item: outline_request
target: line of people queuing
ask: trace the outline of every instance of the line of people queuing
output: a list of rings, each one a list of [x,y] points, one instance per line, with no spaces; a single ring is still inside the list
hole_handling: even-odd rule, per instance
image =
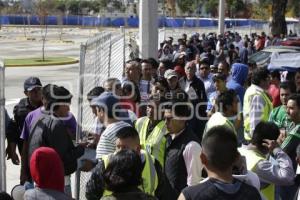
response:
[[[270,72],[264,68],[258,68],[254,65],[248,65],[248,55],[263,48],[252,49],[254,42],[246,37],[242,40],[238,34],[227,33],[216,40],[214,33],[207,36],[195,34],[188,40],[185,34],[174,46],[171,37],[160,46],[158,63],[154,58],[129,60],[125,65],[125,75],[123,79],[110,78],[104,81],[104,85],[93,88],[87,95],[87,99],[95,116],[94,129],[91,133],[84,133],[92,136],[92,141],[84,141],[74,144],[77,123],[70,109],[72,94],[64,87],[51,84],[43,86],[38,77],[30,77],[24,81],[25,98],[16,105],[13,112],[14,118],[8,121],[6,134],[8,142],[7,156],[15,164],[21,164],[21,173],[20,182],[27,189],[23,199],[72,199],[70,175],[78,169],[91,172],[91,176],[86,186],[86,198],[90,200],[95,199],[160,199],[164,200],[187,199],[287,199],[298,198],[298,183],[296,173],[300,159],[299,135],[300,110],[300,72],[290,73]],[[95,150],[94,159],[81,158],[87,148]],[[22,159],[16,153],[17,146]]]

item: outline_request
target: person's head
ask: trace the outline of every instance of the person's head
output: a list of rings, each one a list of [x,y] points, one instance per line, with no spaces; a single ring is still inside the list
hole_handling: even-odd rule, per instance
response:
[[[287,106],[286,111],[287,109],[287,113],[289,117],[293,122],[298,123],[300,122],[300,94],[292,94],[288,99]]]
[[[135,61],[128,61],[125,65],[125,74],[128,80],[137,83],[139,82],[141,75],[141,66],[139,62]]]
[[[171,68],[172,68],[173,64],[171,60],[165,59],[166,60],[161,60],[159,64],[158,70],[157,72],[160,77],[164,77],[164,75],[165,71]]]
[[[42,85],[40,79],[36,77],[28,77],[24,82],[24,94],[28,97],[30,102],[34,105],[41,105],[42,102],[41,101],[42,96],[41,93]]]
[[[179,45],[179,49],[178,52],[185,52],[186,50],[186,46],[184,44],[180,44],[182,45]]]
[[[97,97],[103,93],[105,91],[103,87],[97,86],[95,87],[91,90],[88,92],[87,97],[88,102],[91,104],[92,99],[96,98]],[[91,109],[92,109],[92,113],[95,115],[97,115],[97,111],[95,106],[90,105]]]
[[[219,63],[218,66],[218,73],[222,73],[223,74],[227,77],[228,77],[230,72],[230,68],[229,64],[225,61],[223,61]]]
[[[166,95],[165,94],[167,90],[168,84],[166,80],[167,79],[162,78],[159,80],[155,81],[151,89],[151,95],[158,96],[162,97]]]
[[[220,73],[218,73],[214,75],[213,78],[214,85],[217,91],[222,92],[226,90],[226,78],[227,78],[224,74]]]
[[[103,173],[103,178],[106,186],[108,190],[112,191],[114,193],[118,193],[127,192],[128,188],[137,187],[142,183],[142,175],[143,165],[139,154],[132,150],[126,149],[119,151],[110,158],[109,163]]]
[[[128,127],[121,128],[116,134],[116,139],[117,137],[116,144],[116,151],[124,150],[125,149],[129,149],[134,151],[138,153],[139,155],[141,149],[139,135],[135,128],[134,128],[130,126],[126,126]]]
[[[117,116],[118,118],[118,112],[116,111],[120,111],[119,108],[119,100],[113,93],[109,92],[103,92],[101,95],[96,98],[93,99],[91,103],[91,105],[96,107],[97,112],[97,116],[100,122],[103,123],[108,119],[116,119]]]
[[[53,149],[48,147],[40,147],[34,151],[30,159],[30,172],[33,180],[38,188],[45,189],[50,189],[62,192],[64,192],[64,170],[62,161],[60,157],[57,152]]]
[[[136,102],[138,102],[140,97],[138,91],[139,91],[137,87],[134,83],[129,81],[125,81],[124,83],[123,81],[122,88],[122,94],[123,94],[122,98],[125,99],[130,100]]]
[[[295,93],[295,89],[294,85],[290,82],[287,81],[285,82],[280,83],[280,98],[282,105],[287,105],[288,99],[291,94]]]
[[[269,73],[267,69],[265,68],[257,68],[253,70],[252,79],[252,84],[254,84],[260,87],[265,90],[267,90],[269,88],[270,82]]]
[[[212,128],[207,132],[202,140],[202,151],[200,155],[201,160],[206,169],[210,172],[231,172],[234,163],[239,157],[238,148],[238,144],[237,139],[233,131],[225,126],[217,126]]]
[[[165,72],[164,77],[167,80],[168,84],[168,85],[171,90],[176,89],[176,88],[178,85],[178,78],[177,74],[174,70],[170,69],[169,69]]]
[[[238,103],[239,103],[237,96],[234,90],[228,90],[219,94],[216,100],[216,106],[218,107],[218,111],[219,111],[226,114],[227,117],[231,117],[235,116],[238,112],[239,107]]]
[[[48,111],[49,109],[52,114],[53,112],[56,117],[68,117],[69,115],[70,107],[72,96],[72,94],[67,89],[62,86],[53,86],[55,87],[51,87],[50,95],[50,99],[48,102],[47,108],[46,108]]]
[[[186,53],[184,52],[180,52],[179,54],[179,52],[175,54],[173,60],[173,64],[176,65],[184,66],[186,61]]]
[[[269,149],[262,144],[266,143],[264,141],[265,139],[272,140],[277,140],[278,136],[279,138],[280,133],[279,129],[275,123],[271,122],[259,122],[256,126],[254,130],[253,135],[251,141],[252,144],[256,146],[256,147],[261,153],[266,154],[269,152]]]
[[[186,122],[191,115],[191,105],[188,101],[187,94],[182,91],[181,91],[174,94],[173,99],[166,103],[164,107],[164,118],[166,122],[166,126],[169,132],[175,134],[182,130],[186,127]]]
[[[273,71],[271,72],[270,73],[270,83],[275,85],[279,85],[281,80],[280,76],[280,72],[278,71]]]
[[[208,61],[208,59],[203,59],[205,60],[200,61],[199,71],[199,75],[203,78],[207,78],[210,73],[210,65]]]
[[[188,80],[192,80],[194,78],[196,71],[196,63],[193,61],[189,62],[185,65],[185,70],[186,76]]]
[[[13,200],[13,198],[8,194],[4,191],[0,191],[0,199],[3,200]]]
[[[300,144],[299,144],[296,149],[296,160],[298,165],[300,165]]]
[[[151,94],[149,98],[149,102],[148,102],[146,111],[147,115],[147,116],[151,121],[155,121],[163,119],[162,118],[161,106],[165,101],[165,97],[157,94]]]
[[[141,64],[142,70],[142,79],[147,80],[151,80],[152,76],[152,66],[148,60],[142,60]]]
[[[106,92],[111,92],[115,94],[117,96],[122,96],[122,89],[120,80],[116,78],[109,78],[105,80],[103,84],[103,87]]]
[[[150,63],[151,67],[151,71],[152,77],[157,77],[157,72],[159,65],[159,64],[156,59],[152,58],[149,58],[148,61]]]
[[[53,91],[53,87],[59,87],[56,85],[50,84],[46,84],[48,85],[43,86],[42,91],[42,101],[43,105],[47,110],[48,104],[48,102],[51,101],[51,92]]]
[[[296,90],[299,91],[300,89],[300,71],[297,71],[294,78],[295,83],[296,87]]]

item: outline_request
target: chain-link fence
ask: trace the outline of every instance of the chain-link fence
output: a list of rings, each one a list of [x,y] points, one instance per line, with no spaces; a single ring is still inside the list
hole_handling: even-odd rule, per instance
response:
[[[93,116],[89,103],[87,100],[87,95],[90,90],[97,86],[102,86],[105,80],[110,77],[121,79],[123,75],[124,69],[123,69],[125,61],[131,57],[135,53],[132,53],[136,47],[135,39],[128,35],[126,33],[124,29],[120,32],[104,32],[89,40],[84,44],[81,45],[80,62],[80,74],[78,108],[78,131],[76,140],[78,141],[83,137],[85,132],[92,132],[94,126],[95,116]],[[75,193],[76,199],[85,200],[85,186],[90,177],[91,173],[81,172],[76,172],[76,186]],[[89,154],[94,153],[96,153],[90,150]]]
[[[0,59],[0,190],[2,191],[6,191],[6,171],[5,146],[5,104],[4,87],[5,83],[4,66],[3,62]]]

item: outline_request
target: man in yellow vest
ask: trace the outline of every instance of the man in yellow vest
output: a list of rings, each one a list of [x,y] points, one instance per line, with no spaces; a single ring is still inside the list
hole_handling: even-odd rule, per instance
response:
[[[150,95],[149,99],[149,103],[147,106],[147,116],[139,118],[135,123],[135,127],[138,133],[140,138],[140,142],[142,149],[146,151],[156,158],[163,167],[164,165],[164,161],[166,144],[166,140],[165,136],[167,133],[166,123],[162,118],[162,104],[164,101],[164,97],[154,95]]]
[[[159,163],[155,158],[145,151],[141,149],[139,138],[137,131],[132,127],[123,127],[117,134],[116,147],[116,151],[124,149],[130,149],[135,151],[139,153],[141,157],[142,162],[144,166],[142,174],[143,179],[142,184],[139,188],[144,192],[150,195],[155,196],[159,199],[165,199],[164,195],[164,182],[161,167]],[[111,195],[111,192],[105,189],[102,173],[108,164],[110,159],[115,155],[113,154],[102,156],[102,158],[98,162],[92,173],[91,177],[86,186],[86,198],[89,200],[95,199],[99,199],[103,196]]]
[[[270,81],[268,70],[264,68],[257,68],[253,73],[251,86],[247,89],[244,98],[243,110],[244,120],[244,136],[247,144],[249,143],[252,137],[253,132],[257,124],[261,121],[268,121],[271,112],[273,108],[272,103],[269,97],[265,91],[268,89]]]
[[[275,200],[275,185],[288,185],[293,184],[293,180],[295,175],[292,164],[292,162],[288,155],[281,149],[276,141],[280,133],[279,129],[274,123],[270,122],[260,122],[256,127],[253,133],[253,136],[250,144],[239,149],[239,151],[246,159],[247,169],[252,171],[256,173],[260,179],[261,185],[261,191],[264,196],[267,200]]]
[[[206,125],[206,127],[203,136],[204,137],[208,131],[212,128],[216,126],[224,125],[228,128],[232,130],[235,134],[237,134],[236,129],[234,125],[230,120],[235,120],[233,119],[237,116],[238,110],[238,99],[236,94],[234,90],[228,90],[224,92],[219,94],[216,99],[216,104],[214,105],[218,108],[216,108],[216,112],[212,115]]]

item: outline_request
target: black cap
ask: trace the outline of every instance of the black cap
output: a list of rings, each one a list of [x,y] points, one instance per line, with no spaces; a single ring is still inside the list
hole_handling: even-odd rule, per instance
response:
[[[24,91],[30,91],[37,87],[42,87],[42,85],[40,79],[36,77],[30,77],[26,79],[24,83]]]

